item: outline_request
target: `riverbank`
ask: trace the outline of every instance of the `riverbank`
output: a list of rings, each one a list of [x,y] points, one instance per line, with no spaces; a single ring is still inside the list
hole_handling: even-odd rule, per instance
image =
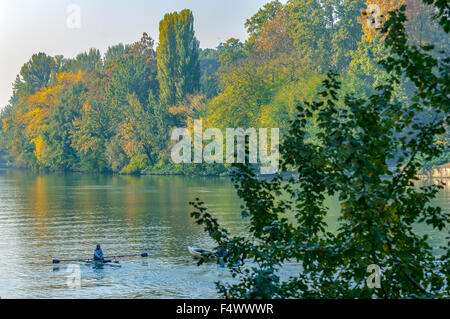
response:
[[[200,170],[195,170],[186,172],[180,171],[170,171],[170,170],[161,172],[157,171],[145,171],[138,173],[109,172],[97,172],[77,170],[52,170],[44,168],[32,168],[16,167],[12,165],[9,165],[3,162],[2,166],[14,169],[25,170],[47,173],[75,173],[84,174],[107,175],[132,176],[179,176],[202,177],[231,177],[230,169],[226,169],[225,171],[216,173],[212,172],[207,172]],[[418,176],[421,180],[438,179],[450,179],[450,163],[447,163],[426,171]],[[282,176],[291,176],[296,174],[296,172],[283,172]],[[270,177],[276,175],[264,175],[264,177]]]
[[[231,166],[227,164],[223,165],[213,164],[212,165],[198,164],[190,165],[185,167],[181,164],[173,165],[170,167],[159,167],[132,173],[105,171],[96,171],[98,172],[79,170],[53,170],[46,168],[35,168],[17,167],[7,162],[4,158],[5,152],[0,155],[0,164],[10,168],[30,170],[39,172],[50,173],[54,172],[65,173],[97,174],[101,175],[146,176],[173,176],[224,177],[231,177]],[[436,179],[450,179],[450,163],[446,163],[427,170],[418,176],[421,180]],[[292,171],[282,173],[283,176],[291,176],[297,174],[293,171]],[[275,175],[266,175],[263,177],[269,177]],[[200,167],[195,165],[200,165]]]

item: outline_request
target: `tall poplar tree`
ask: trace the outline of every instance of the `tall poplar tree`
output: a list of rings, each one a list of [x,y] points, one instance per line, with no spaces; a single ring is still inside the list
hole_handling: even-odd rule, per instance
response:
[[[185,96],[195,92],[199,89],[200,83],[199,42],[195,36],[193,25],[194,20],[192,12],[186,9],[178,13],[166,14],[164,18],[160,23],[159,45],[157,49],[158,78],[160,86],[160,99],[162,104],[167,105],[174,105],[182,101]]]

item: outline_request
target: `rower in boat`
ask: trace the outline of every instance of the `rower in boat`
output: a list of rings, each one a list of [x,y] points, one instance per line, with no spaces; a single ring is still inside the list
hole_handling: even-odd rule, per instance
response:
[[[116,267],[121,267],[117,258],[122,257],[149,257],[148,253],[137,254],[129,255],[113,256],[114,260],[105,260],[101,248],[102,247],[98,244],[94,252],[94,258],[92,259],[86,258],[80,259],[82,258],[72,259],[53,259],[52,262],[54,264],[59,264],[62,262],[71,262],[75,261],[82,262],[88,264],[103,264]],[[109,258],[111,257],[107,257],[105,258]]]
[[[99,245],[98,243],[94,252],[94,261],[98,261],[105,262],[104,259],[103,251],[102,251],[100,243]]]

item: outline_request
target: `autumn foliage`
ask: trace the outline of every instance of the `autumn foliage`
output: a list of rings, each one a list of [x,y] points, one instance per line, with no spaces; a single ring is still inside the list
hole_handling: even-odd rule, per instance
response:
[[[205,127],[216,127],[224,129],[228,127],[277,127],[284,135],[295,117],[298,101],[311,100],[328,70],[332,69],[341,72],[345,78],[343,91],[368,96],[389,77],[377,64],[378,60],[388,55],[378,31],[367,23],[374,15],[366,9],[375,4],[379,6],[383,22],[388,16],[388,11],[407,5],[407,29],[410,40],[417,45],[436,44],[436,50],[448,50],[449,40],[427,17],[432,13],[432,7],[417,0],[358,0],[346,1],[290,0],[285,4],[275,1],[268,2],[244,23],[250,37],[245,42],[231,37],[213,49],[202,49],[195,35],[193,14],[188,10],[166,14],[161,22],[158,47],[154,49],[155,41],[145,32],[136,43],[112,45],[103,55],[96,48],[80,54],[72,59],[40,53],[34,55],[23,65],[14,84],[12,100],[1,112],[0,145],[11,165],[58,170],[105,171],[121,173],[142,173],[146,172],[215,174],[226,172],[228,167],[196,166],[188,167],[171,163],[169,137],[173,127],[192,127],[195,119],[202,119]],[[411,92],[405,83],[399,82],[392,94],[400,102],[408,100]],[[317,129],[315,113],[308,120],[309,129],[314,133]]]

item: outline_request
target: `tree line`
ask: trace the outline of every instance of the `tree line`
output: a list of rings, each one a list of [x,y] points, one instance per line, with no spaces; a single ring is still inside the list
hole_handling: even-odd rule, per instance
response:
[[[205,127],[276,127],[286,134],[297,112],[297,101],[311,100],[328,70],[332,69],[343,75],[342,92],[355,92],[363,98],[373,93],[375,88],[388,78],[387,72],[376,63],[379,59],[387,57],[390,53],[383,44],[385,36],[365,23],[374,16],[361,14],[361,10],[373,2],[360,0],[290,0],[284,5],[277,1],[268,2],[244,23],[249,36],[245,42],[232,38],[212,49],[201,49],[194,31],[194,16],[190,10],[166,14],[160,22],[158,46],[155,50],[155,41],[145,33],[136,43],[110,46],[103,57],[96,48],[80,54],[73,59],[37,53],[22,67],[13,85],[13,94],[8,104],[1,112],[1,126],[0,145],[11,164],[20,167],[97,172],[112,172],[132,174],[149,173],[219,174],[228,172],[229,168],[223,165],[174,165],[170,159],[170,132],[173,127],[192,127],[194,119],[202,119]],[[432,8],[415,0],[388,1],[381,0],[377,2],[384,13],[407,3],[407,20],[406,29],[410,40],[418,45],[435,44],[434,54],[439,57],[441,50],[448,50],[449,40],[438,24],[426,19],[434,13]],[[400,102],[409,102],[413,92],[407,80],[396,83],[393,98]],[[312,115],[307,121],[312,138],[318,129],[316,115]],[[438,161],[449,161],[447,152]]]

